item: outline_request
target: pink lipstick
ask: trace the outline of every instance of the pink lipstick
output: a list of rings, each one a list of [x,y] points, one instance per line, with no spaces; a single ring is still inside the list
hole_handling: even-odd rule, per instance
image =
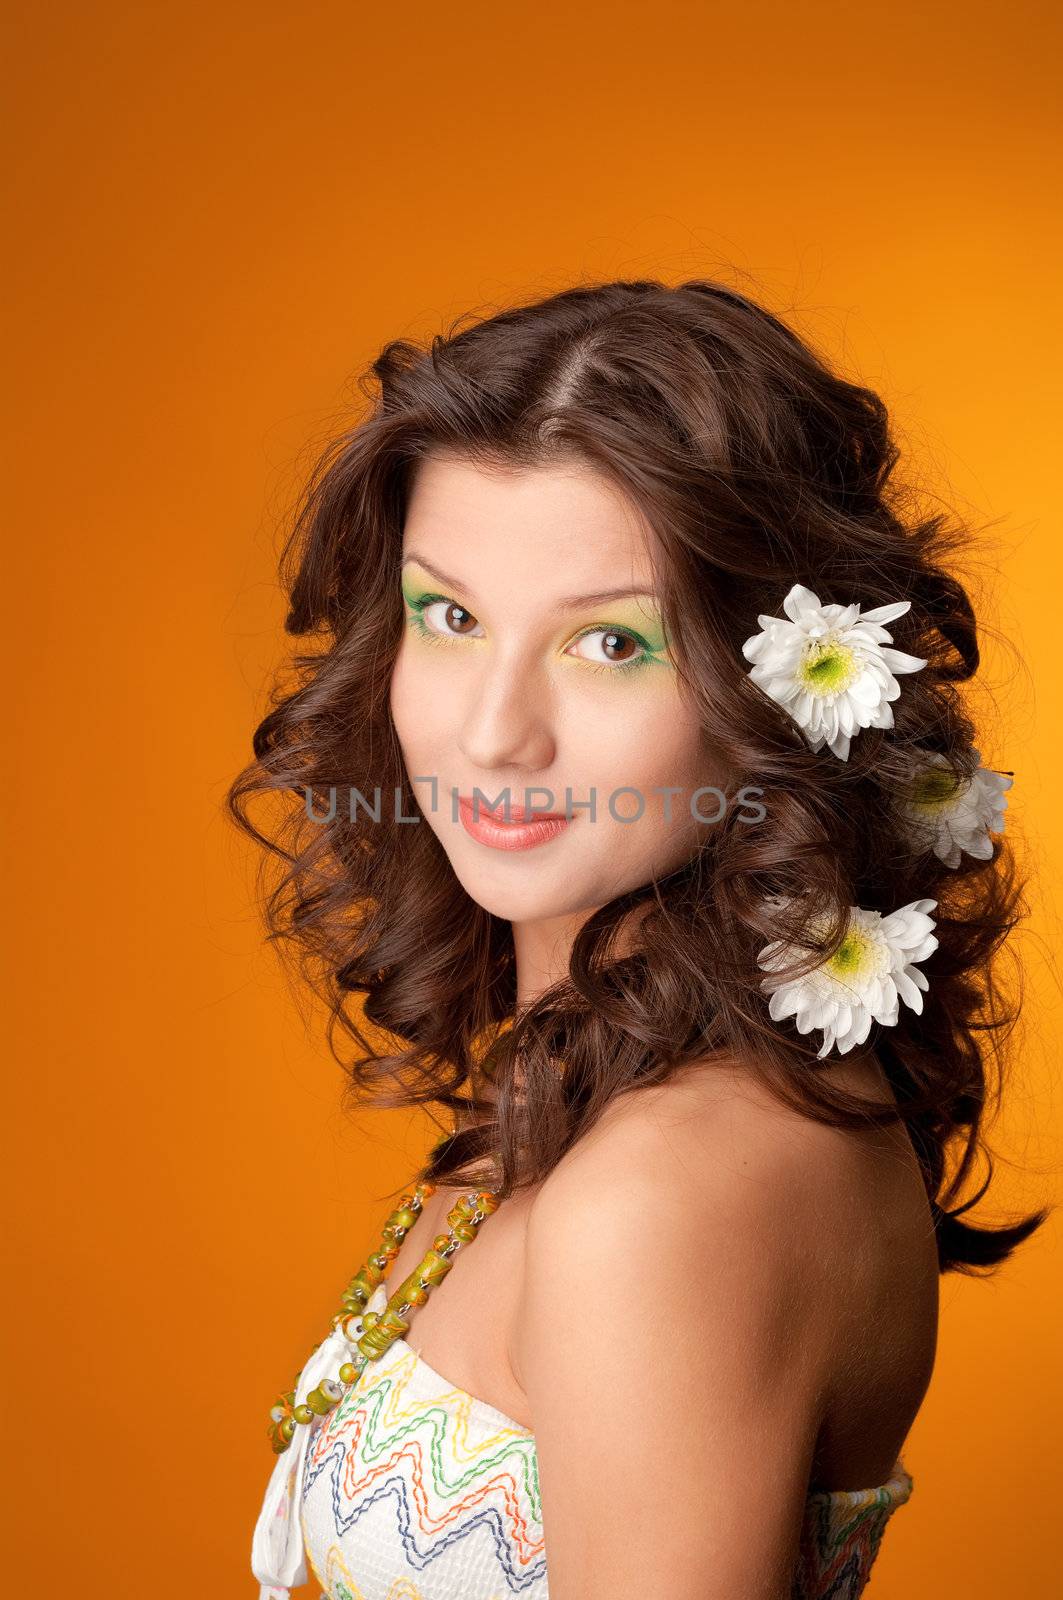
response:
[[[459,796],[460,820],[471,837],[492,848],[511,851],[529,849],[553,839],[570,826],[570,820],[562,813],[529,812],[526,808],[511,803],[509,810],[512,821],[504,822],[505,808],[503,804],[494,809],[482,799],[478,799],[475,810],[472,797]]]

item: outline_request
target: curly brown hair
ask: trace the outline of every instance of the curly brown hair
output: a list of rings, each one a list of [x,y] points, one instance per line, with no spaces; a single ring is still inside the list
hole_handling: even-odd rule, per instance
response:
[[[962,1219],[993,1177],[982,1125],[992,1083],[998,1101],[1017,1004],[1004,1000],[993,959],[1027,906],[1007,843],[951,869],[913,831],[901,803],[915,763],[936,751],[960,781],[978,767],[974,725],[959,688],[980,664],[975,616],[965,588],[946,569],[968,530],[947,513],[920,514],[891,477],[899,455],[881,397],[843,378],[776,316],[729,286],[695,282],[620,281],[580,286],[484,318],[462,318],[425,344],[390,340],[360,383],[368,410],[316,460],[280,560],[291,635],[313,637],[253,734],[254,758],[228,791],[229,813],[284,869],[263,897],[270,936],[298,952],[300,974],[327,1000],[332,1051],[338,1026],[358,1048],[346,1065],[350,1104],[444,1107],[454,1119],[418,1174],[439,1184],[488,1183],[503,1196],[543,1180],[615,1096],[717,1058],[749,1062],[784,1104],[837,1127],[904,1122],[927,1184],[942,1271],[990,1270],[1046,1220],[1044,1209],[1003,1227],[979,1227]],[[531,467],[573,459],[597,469],[639,506],[655,535],[661,604],[676,661],[714,749],[762,792],[768,822],[752,829],[729,810],[685,866],[603,905],[579,927],[566,977],[518,1009],[511,925],[471,901],[431,828],[399,824],[419,811],[388,710],[389,679],[405,623],[399,576],[405,506],[416,465],[431,452],[456,453],[476,464]],[[843,1092],[795,1026],[771,1022],[756,955],[779,937],[807,949],[806,971],[839,947],[850,905],[888,912],[922,896],[936,899],[937,948],[925,963],[926,1003],[870,1035],[893,1095],[881,1106]],[[750,679],[741,644],[797,581],[841,605],[911,601],[893,643],[927,660],[894,703],[894,726],[861,731],[846,762],[811,750],[793,721]],[[265,832],[250,820],[247,801],[262,790],[288,791]],[[338,788],[402,797],[395,809],[332,805]],[[990,1171],[974,1196],[951,1209],[982,1150]],[[810,933],[809,918],[827,911],[831,928]]]

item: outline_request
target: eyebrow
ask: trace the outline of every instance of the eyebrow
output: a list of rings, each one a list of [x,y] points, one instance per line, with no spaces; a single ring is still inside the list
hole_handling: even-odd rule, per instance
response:
[[[611,601],[645,595],[656,597],[655,591],[647,588],[630,587],[622,589],[614,589],[569,596],[559,601],[557,609],[564,611],[580,609],[590,606],[597,606]],[[439,582],[453,589],[465,592],[476,601],[472,589],[458,578],[448,574],[414,552],[410,552],[403,558],[402,567],[413,561],[426,570]]]

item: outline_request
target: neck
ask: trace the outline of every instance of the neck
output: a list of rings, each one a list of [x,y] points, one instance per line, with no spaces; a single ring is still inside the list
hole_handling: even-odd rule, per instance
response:
[[[593,913],[592,908],[575,913],[527,922],[516,922],[512,924],[517,980],[517,1011],[525,1009],[547,990],[567,977],[572,946],[580,926]]]

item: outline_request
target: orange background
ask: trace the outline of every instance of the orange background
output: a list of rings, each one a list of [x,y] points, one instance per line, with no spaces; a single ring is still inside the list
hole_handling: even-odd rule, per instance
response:
[[[788,317],[891,405],[912,469],[975,522],[996,521],[980,555],[988,617],[1022,654],[990,646],[985,671],[1000,720],[982,755],[1016,772],[1007,826],[1035,874],[1032,920],[1014,942],[1026,960],[1027,998],[990,1219],[1058,1197],[1059,728],[1059,394],[1057,26],[1047,5],[705,6],[366,7],[258,4],[15,7],[8,12],[7,610],[13,696],[6,735],[8,1131],[8,1255],[5,1594],[253,1596],[249,1538],[273,1459],[264,1433],[269,1405],[309,1352],[432,1132],[415,1114],[339,1115],[340,1070],[261,939],[250,851],[220,812],[284,645],[274,563],[285,515],[314,447],[350,415],[353,379],[388,336],[430,334],[465,307],[488,309],[584,278],[726,276]],[[1056,1217],[992,1283],[945,1278],[937,1374],[905,1452],[917,1491],[891,1524],[873,1581],[876,1600],[938,1596],[945,1581],[968,1599],[1049,1592],[1059,1557],[1047,1526],[1060,1501],[1060,1226]]]

